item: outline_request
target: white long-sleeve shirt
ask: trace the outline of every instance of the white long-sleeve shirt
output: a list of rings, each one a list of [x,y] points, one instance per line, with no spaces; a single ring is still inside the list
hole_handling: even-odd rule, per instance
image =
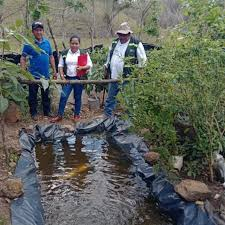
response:
[[[78,50],[78,51],[74,53],[73,53],[70,48],[67,54],[65,62],[66,62],[67,68],[67,73],[66,75],[70,77],[75,77],[76,75],[76,69],[78,60],[78,56],[80,56],[80,50]],[[60,68],[64,67],[64,61],[62,56],[60,56],[58,67],[58,68],[62,67]],[[92,67],[92,62],[88,53],[87,54],[87,65],[91,67]]]
[[[120,77],[122,75],[124,66],[124,59],[126,50],[128,46],[130,40],[125,43],[122,44],[119,40],[114,50],[111,60],[110,65],[111,73],[111,77],[112,79],[116,79]],[[145,63],[147,60],[146,54],[142,43],[140,41],[137,48],[137,53],[138,67],[143,67]],[[110,57],[110,53],[112,46],[111,46],[109,50],[108,56],[107,58],[106,67],[109,63]]]

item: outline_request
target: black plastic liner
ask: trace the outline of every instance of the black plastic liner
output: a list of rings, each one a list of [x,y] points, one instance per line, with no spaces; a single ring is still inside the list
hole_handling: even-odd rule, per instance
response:
[[[123,151],[136,167],[136,173],[144,179],[150,189],[152,195],[158,204],[160,210],[172,219],[174,224],[179,225],[216,225],[216,216],[205,211],[195,204],[184,200],[174,191],[174,187],[166,178],[163,174],[155,174],[152,167],[144,161],[144,154],[149,151],[143,139],[134,134],[130,134],[128,130],[130,123],[126,121],[123,121],[115,117],[107,119],[99,118],[87,123],[81,123],[76,126],[73,133],[66,133],[60,126],[55,124],[45,125],[36,125],[34,129],[33,135],[25,133],[25,129],[20,132],[20,143],[22,147],[22,154],[16,168],[15,176],[22,179],[24,186],[24,195],[21,197],[13,201],[11,205],[12,221],[12,225],[40,225],[44,224],[43,207],[42,209],[40,193],[36,173],[35,161],[33,152],[35,144],[39,142],[51,142],[54,144],[60,144],[69,137],[78,134],[83,134],[93,132],[106,132],[108,140]]]

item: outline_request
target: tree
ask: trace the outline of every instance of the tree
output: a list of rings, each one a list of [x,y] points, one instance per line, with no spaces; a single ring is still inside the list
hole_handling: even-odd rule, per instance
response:
[[[141,0],[137,1],[133,1],[132,3],[132,7],[137,10],[138,14],[138,24],[139,26],[138,37],[141,38],[141,35],[144,29],[145,24],[146,20],[145,20],[148,15],[149,10],[155,5],[156,1],[154,0]]]
[[[61,0],[62,5],[63,5],[61,10],[60,8],[60,16],[62,19],[62,25],[61,23],[62,29],[61,28],[62,34],[62,39],[63,45],[65,45],[66,33],[65,27],[66,29],[65,22],[65,17],[67,16],[74,15],[74,13],[78,12],[82,12],[84,9],[85,8],[83,3],[81,2],[83,1],[75,0]]]
[[[119,13],[125,9],[129,8],[131,5],[132,0],[122,0],[124,1],[113,0],[109,1],[105,0],[104,9],[105,7],[105,14],[104,19],[108,27],[108,34],[112,36],[114,35],[113,30],[113,24],[114,20]]]
[[[26,5],[25,20],[25,26],[28,31],[31,19],[33,21],[39,20],[43,14],[46,14],[49,10],[48,4],[44,1],[46,0],[25,0]]]

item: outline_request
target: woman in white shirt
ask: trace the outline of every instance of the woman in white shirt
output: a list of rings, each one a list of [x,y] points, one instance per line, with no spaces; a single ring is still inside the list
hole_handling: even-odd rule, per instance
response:
[[[70,49],[63,51],[60,57],[59,64],[58,66],[60,75],[62,80],[79,80],[83,78],[91,67],[92,67],[92,63],[89,54],[87,53],[83,50],[79,49],[80,45],[80,38],[75,35],[70,38]],[[81,104],[83,85],[81,84],[66,84],[62,86],[62,91],[60,99],[58,111],[58,115],[50,121],[53,122],[57,122],[62,120],[64,112],[65,107],[70,94],[73,89],[74,93],[74,98],[75,102],[74,109],[74,114],[73,119],[76,121],[80,119]],[[78,65],[78,64],[83,56],[83,61],[84,61],[86,57],[86,63],[82,66]]]

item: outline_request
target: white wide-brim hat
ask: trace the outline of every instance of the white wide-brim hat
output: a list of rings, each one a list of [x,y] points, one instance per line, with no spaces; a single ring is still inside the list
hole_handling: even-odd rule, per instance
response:
[[[129,24],[127,22],[123,22],[120,26],[118,30],[117,29],[116,34],[130,34],[128,33],[132,34],[133,32],[130,28]]]

